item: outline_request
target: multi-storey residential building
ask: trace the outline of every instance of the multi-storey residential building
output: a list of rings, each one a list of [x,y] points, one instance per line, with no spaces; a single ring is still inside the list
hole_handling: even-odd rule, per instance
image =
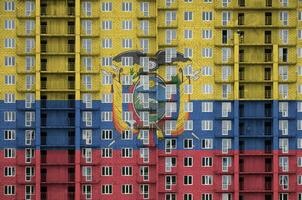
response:
[[[144,199],[157,200],[302,200],[302,0],[0,0],[0,68],[0,200],[98,200],[140,200]]]

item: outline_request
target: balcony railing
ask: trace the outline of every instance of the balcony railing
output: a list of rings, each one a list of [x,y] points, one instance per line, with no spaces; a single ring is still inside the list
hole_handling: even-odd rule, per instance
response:
[[[75,81],[68,81],[68,89],[75,89]]]
[[[68,7],[68,16],[75,16],[75,7]]]
[[[73,25],[68,25],[68,34],[74,34],[75,32],[75,26]]]
[[[265,53],[265,62],[272,62],[272,53]]]
[[[47,34],[47,25],[41,25],[41,34]]]
[[[47,192],[41,192],[41,200],[47,200]]]
[[[57,48],[57,47],[53,45],[41,44],[41,52],[44,53],[74,53],[75,51],[75,44],[61,45],[60,44],[60,48]],[[51,48],[52,47],[54,48]]]
[[[73,62],[68,62],[68,71],[75,71],[75,63]]]
[[[268,99],[272,98],[272,91],[270,90],[266,90],[265,93],[265,98]]]

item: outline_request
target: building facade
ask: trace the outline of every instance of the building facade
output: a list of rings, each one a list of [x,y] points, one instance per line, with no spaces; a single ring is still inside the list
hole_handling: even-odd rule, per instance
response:
[[[119,200],[284,200],[302,200],[302,0],[1,0],[0,5],[0,68],[0,200]]]

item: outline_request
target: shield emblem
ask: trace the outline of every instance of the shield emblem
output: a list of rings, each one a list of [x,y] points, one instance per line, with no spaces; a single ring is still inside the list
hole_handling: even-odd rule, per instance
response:
[[[160,51],[156,53],[154,57],[147,57],[147,55],[139,51],[127,51],[118,55],[113,58],[113,66],[109,69],[104,69],[102,73],[113,73],[113,79],[112,89],[113,98],[112,107],[114,128],[119,132],[130,129],[135,133],[139,133],[141,129],[145,129],[154,130],[155,135],[160,139],[164,134],[169,135],[178,135],[183,133],[185,121],[189,119],[189,113],[184,111],[185,103],[190,101],[190,94],[185,94],[184,87],[186,84],[190,84],[190,76],[184,74],[184,68],[191,64],[191,59],[185,58],[183,54],[176,52],[172,56],[165,51]],[[171,67],[168,71],[167,66]],[[127,66],[129,64],[132,66]]]

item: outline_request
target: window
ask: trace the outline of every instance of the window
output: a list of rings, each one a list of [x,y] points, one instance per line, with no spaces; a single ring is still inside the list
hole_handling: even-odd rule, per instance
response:
[[[205,58],[211,58],[212,56],[212,48],[202,48],[202,57]]]
[[[16,149],[14,148],[4,148],[4,158],[15,158],[16,156]]]
[[[25,112],[25,126],[28,127],[32,126],[32,123],[35,122],[35,112]]]
[[[209,131],[213,130],[213,121],[211,120],[203,120],[201,121],[202,127],[201,127],[203,131]]]
[[[280,193],[279,196],[279,200],[289,200],[288,195],[287,193]]]
[[[5,30],[14,30],[15,28],[15,21],[13,20],[5,20],[4,26]]]
[[[102,66],[112,66],[112,64],[113,58],[111,57],[102,57]]]
[[[4,4],[4,10],[7,11],[15,11],[15,2],[13,1],[5,1]]]
[[[122,85],[132,85],[132,79],[133,81],[132,75],[122,75],[121,77],[121,81]]]
[[[5,38],[5,43],[4,47],[7,48],[15,48],[15,39],[11,38]]]
[[[287,190],[289,185],[289,176],[287,175],[280,175],[279,178],[279,184],[282,188],[283,190]]]
[[[227,25],[228,23],[231,19],[231,12],[227,11],[223,11],[222,14],[222,25]]]
[[[28,34],[32,34],[35,27],[35,21],[33,20],[26,20],[25,23],[25,33]]]
[[[123,184],[121,189],[121,193],[124,194],[132,194],[132,185],[130,184]]]
[[[90,185],[86,185],[86,184],[82,186],[82,193],[85,197],[87,199],[91,199],[92,193],[92,186]]]
[[[229,132],[232,128],[232,121],[230,120],[222,120],[222,135],[228,135]]]
[[[112,121],[112,112],[108,111],[105,111],[101,112],[101,121],[103,121],[107,122]]]
[[[25,169],[25,181],[31,181],[31,180],[35,173],[35,168],[31,166],[26,166]]]
[[[122,2],[122,11],[127,12],[133,11],[132,10],[132,3],[130,2]]]
[[[209,11],[204,11],[206,12],[202,12],[202,20],[205,21],[212,21],[213,17],[213,13]]]
[[[302,21],[302,11],[298,11],[298,20],[301,21]]]
[[[183,197],[183,200],[193,200],[193,194],[187,193],[185,193]]]
[[[231,48],[222,48],[222,62],[228,62],[231,56]]]
[[[92,181],[92,167],[90,166],[83,166],[82,169],[82,174],[85,178],[85,181]]]
[[[202,139],[201,142],[201,148],[204,149],[212,149],[213,147],[213,139]]]
[[[102,84],[105,85],[112,85],[113,79],[112,74],[103,74],[102,77]]]
[[[288,85],[286,84],[279,84],[279,92],[280,96],[284,99],[287,99],[288,97]]]
[[[113,154],[113,152],[112,148],[102,148],[101,151],[101,157],[104,158],[112,158]]]
[[[222,89],[222,98],[228,98],[231,91],[232,85],[230,84],[223,84],[221,85]]]
[[[222,178],[222,190],[228,190],[230,185],[231,185],[231,180],[232,180],[230,175],[223,175]]]
[[[112,48],[112,39],[108,38],[104,38],[106,39],[102,39],[102,47],[105,48]]]
[[[213,200],[213,195],[210,193],[203,193],[201,197],[201,200]],[[223,198],[223,200],[224,200],[224,199]]]
[[[202,85],[202,93],[205,94],[212,94],[213,92],[213,85],[209,84],[206,84]]]
[[[184,57],[187,58],[192,58],[193,56],[193,49],[191,48],[184,48]]]
[[[105,30],[112,30],[112,21],[106,20],[107,21],[102,21],[102,29]]]
[[[132,48],[132,39],[122,39],[122,48]]]
[[[109,129],[104,129],[106,130],[101,130],[101,139],[104,140],[112,140],[113,138],[113,131]]]
[[[88,127],[92,126],[92,119],[93,115],[92,117],[92,112],[88,112],[86,111],[82,113],[82,121],[86,124],[84,125]]]
[[[187,21],[192,21],[193,19],[193,13],[191,11],[188,11],[184,12],[184,20]]]
[[[302,175],[298,175],[297,178],[297,183],[298,185],[302,185]]]
[[[130,20],[125,20],[123,21],[122,22],[122,29],[125,30],[132,30],[132,21]]]
[[[184,147],[184,149],[192,149],[193,147],[193,139],[184,139],[183,143]]]
[[[16,138],[16,134],[15,130],[4,130],[4,140],[15,140]]]
[[[130,130],[123,130],[121,136],[122,140],[132,140],[133,138],[133,132]]]
[[[184,107],[184,111],[187,112],[193,112],[193,102],[185,102]]]
[[[205,39],[212,39],[213,36],[212,31],[213,30],[207,29],[203,30],[202,31],[202,38]]]
[[[302,138],[297,138],[297,147],[298,149],[302,149]]]
[[[174,157],[166,157],[165,160],[165,172],[170,172],[172,171],[172,167],[176,167],[176,158]]]
[[[25,52],[27,53],[31,53],[35,47],[35,39],[30,38],[26,38],[25,41]]]
[[[111,194],[112,194],[113,186],[110,184],[103,184],[102,187],[102,194],[108,194],[106,195]]]
[[[131,166],[123,166],[121,169],[121,176],[132,176],[133,174],[133,170]]]
[[[201,178],[201,184],[204,185],[212,185],[213,183],[213,176],[207,175],[203,175]]]
[[[102,166],[101,169],[101,175],[104,176],[112,176],[113,174],[113,168],[110,166]]]
[[[297,167],[302,167],[302,157],[297,157]]]
[[[15,103],[16,99],[15,98],[15,94],[11,93],[6,93],[4,96],[4,103]]]
[[[83,20],[82,23],[83,28],[86,35],[91,35],[92,33],[92,21],[90,20]]]
[[[91,2],[87,1],[83,1],[85,2],[82,2],[82,9],[84,16],[92,16],[92,7]]]
[[[92,51],[92,40],[90,39],[82,39],[82,47],[85,53],[91,53]]]
[[[35,57],[31,56],[26,56],[25,59],[25,70],[28,71],[29,71],[34,67],[35,63]]]
[[[279,36],[283,44],[287,44],[288,42],[289,31],[287,30],[281,30],[280,29]]]
[[[185,31],[184,29],[184,38],[187,39],[192,39],[193,37],[193,31],[191,30],[186,29]]]
[[[187,175],[185,176],[184,177],[184,185],[192,185],[193,183],[193,176],[191,175]]]
[[[4,176],[7,177],[14,177],[16,173],[16,171],[15,167],[9,166],[7,167],[5,167],[4,170]]]
[[[280,14],[280,20],[282,23],[282,25],[287,26],[288,24],[288,12],[286,11],[281,11]]]
[[[192,167],[193,165],[193,157],[184,157],[184,167]]]
[[[5,111],[4,114],[4,121],[7,122],[12,122],[16,121],[16,112],[10,111]]]
[[[126,66],[124,67],[129,66],[133,66],[133,57],[123,57],[121,58],[122,66]]]
[[[201,162],[201,166],[204,167],[212,167],[213,165],[213,158],[211,157],[202,157]]]
[[[228,153],[228,152],[232,147],[232,139],[222,139],[222,153]]]
[[[201,68],[202,74],[202,76],[212,76],[213,71],[212,73],[212,67],[208,66],[204,66]]]
[[[213,102],[202,102],[202,112],[213,112]]]
[[[103,1],[101,10],[104,12],[108,12],[112,11],[112,2],[104,2]]]
[[[5,56],[4,59],[4,64],[6,67],[10,67],[15,66],[15,57],[13,56]]]
[[[4,188],[4,194],[7,195],[15,195],[16,190],[16,186],[14,185],[5,185]]]
[[[133,154],[133,149],[131,148],[122,148],[121,151],[121,157],[124,158],[132,158]]]
[[[228,172],[230,166],[231,168],[232,165],[232,158],[230,157],[222,157],[222,172]]]
[[[92,108],[92,94],[91,94],[85,93],[87,94],[83,94],[82,99],[83,97],[82,102],[85,106],[87,108]]]
[[[82,130],[82,139],[86,142],[83,144],[87,145],[91,145],[92,143],[92,130],[84,130],[86,129]]]

